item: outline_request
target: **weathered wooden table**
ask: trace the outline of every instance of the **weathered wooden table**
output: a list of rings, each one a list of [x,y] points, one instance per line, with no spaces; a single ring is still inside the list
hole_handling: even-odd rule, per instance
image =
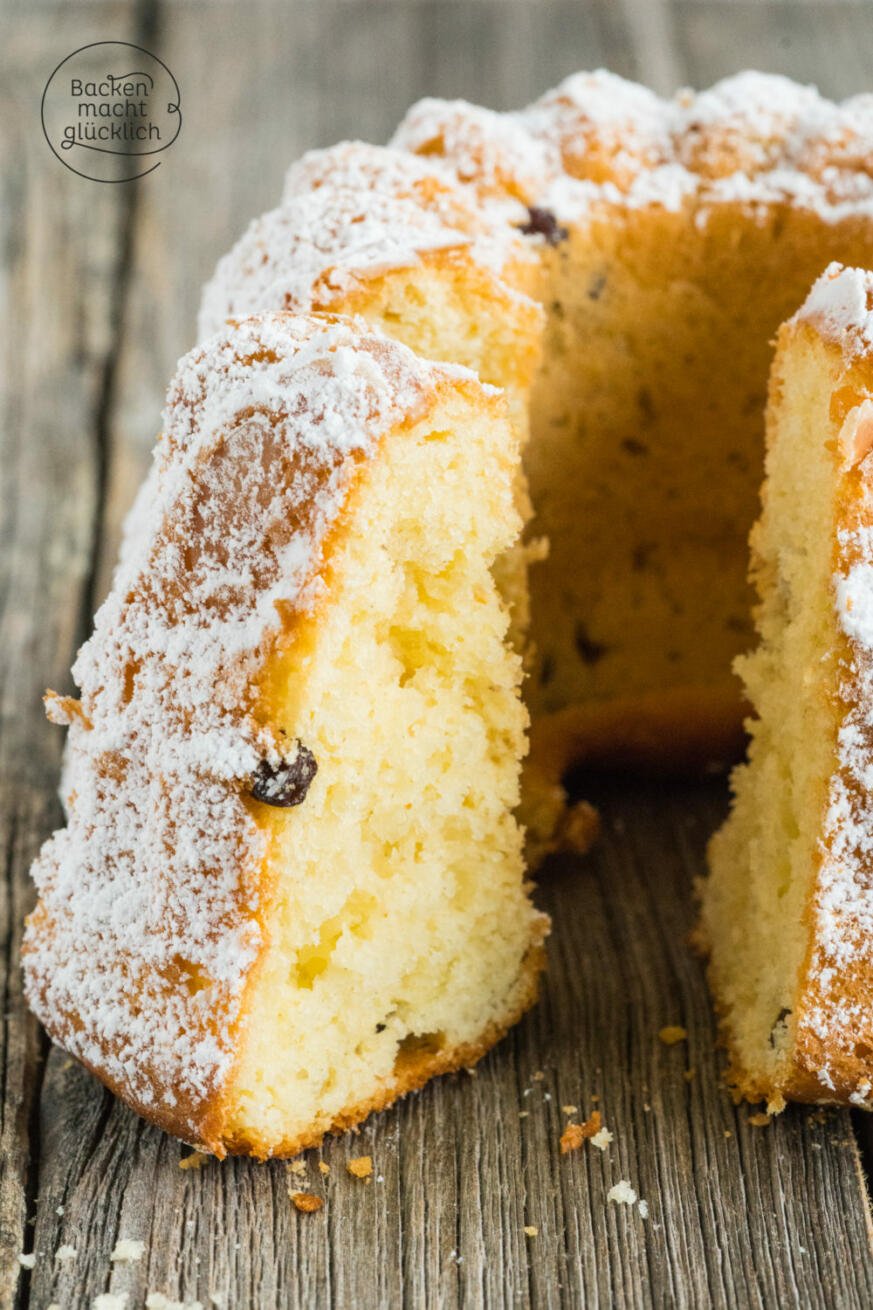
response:
[[[286,164],[305,148],[352,136],[384,141],[410,102],[425,93],[472,98],[501,108],[523,103],[575,68],[605,65],[667,91],[680,82],[702,85],[745,65],[787,72],[838,96],[868,88],[873,4],[493,0],[253,5],[33,3],[6,7],[2,37],[3,418],[0,583],[2,849],[6,874],[0,893],[4,1038],[0,1103],[0,1306],[89,1308],[100,1293],[127,1293],[133,1310],[153,1294],[206,1307],[536,1305],[541,1306],[873,1306],[863,1131],[845,1112],[792,1109],[763,1128],[723,1093],[701,966],[685,943],[705,841],[726,807],[726,786],[594,785],[604,818],[602,842],[588,860],[557,863],[543,875],[540,902],[555,914],[548,980],[541,1006],[471,1075],[447,1078],[306,1159],[303,1182],[327,1199],[321,1213],[302,1216],[289,1206],[287,1166],[231,1162],[180,1170],[183,1147],[137,1120],[44,1038],[23,1004],[17,951],[22,920],[32,901],[27,865],[60,814],[54,797],[62,734],[45,723],[39,698],[44,685],[67,689],[69,661],[106,586],[121,518],[143,469],[175,358],[192,343],[199,286],[248,218],[276,202]],[[101,186],[73,176],[52,157],[39,130],[39,94],[54,65],[79,45],[109,38],[139,42],[162,56],[180,81],[184,131],[158,171],[134,186]],[[560,1157],[558,1142],[568,1103],[586,1115],[597,1105],[615,1138],[609,1148]],[[607,1203],[609,1187],[626,1178],[649,1210]],[[368,1184],[348,1176],[343,1163],[362,1153],[373,1156],[376,1177]],[[120,1237],[144,1241],[141,1260],[112,1264],[109,1256]],[[688,1040],[667,1048],[656,1034],[667,1023],[687,1027]],[[75,1259],[55,1259],[63,1243],[76,1249]]]

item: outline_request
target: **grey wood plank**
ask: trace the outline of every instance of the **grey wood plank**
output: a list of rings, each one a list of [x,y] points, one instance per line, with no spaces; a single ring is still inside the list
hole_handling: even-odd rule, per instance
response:
[[[57,820],[57,807],[44,788],[0,786],[0,856],[3,862],[0,884],[0,987],[3,999],[2,1034],[0,1041],[0,1264],[0,1306],[11,1306],[22,1270],[17,1257],[29,1244],[26,1223],[34,1186],[33,1155],[34,1149],[33,1108],[45,1046],[23,1000],[20,964],[20,926],[34,899],[27,868],[51,822]]]
[[[704,87],[736,70],[749,67],[782,74],[818,85],[824,94],[840,99],[870,89],[869,54],[873,40],[873,6],[865,0],[848,4],[840,0],[805,0],[801,3],[761,3],[748,0],[674,0],[674,31],[691,84]]]
[[[106,5],[94,14],[32,14],[26,23],[5,20],[2,31],[0,210],[3,308],[0,450],[0,808],[5,873],[0,899],[0,984],[5,1002],[0,1052],[0,1307],[26,1296],[27,1277],[17,1257],[29,1244],[27,1209],[34,1196],[39,1140],[33,1131],[45,1044],[23,1002],[18,955],[21,925],[33,897],[27,869],[41,840],[60,819],[54,796],[62,735],[45,721],[41,699],[46,684],[68,689],[71,656],[83,633],[96,540],[95,529],[100,491],[102,417],[110,387],[117,315],[118,257],[129,204],[115,188],[98,187],[70,174],[52,157],[39,129],[39,103],[44,83],[60,57],[110,28],[121,36],[130,35],[128,10],[122,5]]]

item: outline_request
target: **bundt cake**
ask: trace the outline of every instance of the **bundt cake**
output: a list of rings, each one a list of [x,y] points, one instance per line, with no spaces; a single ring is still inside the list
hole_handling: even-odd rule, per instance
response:
[[[564,771],[575,762],[702,766],[737,748],[744,702],[729,665],[751,634],[745,551],[763,467],[763,406],[772,335],[829,262],[873,263],[873,96],[834,105],[784,79],[748,73],[668,102],[606,73],[576,75],[524,111],[500,115],[459,102],[422,101],[385,148],[347,142],[292,165],[280,207],[255,222],[220,264],[202,299],[199,347],[180,364],[154,466],[132,512],[114,584],[74,668],[82,699],[49,696],[49,715],[70,727],[63,789],[70,822],[46,844],[33,870],[41,896],[25,935],[27,993],[51,1034],[152,1121],[216,1153],[293,1154],[439,1072],[473,1062],[533,1000],[547,921],[532,908],[522,866],[523,824],[534,860],[554,841]],[[783,335],[771,409],[770,497],[757,540],[763,646],[743,668],[759,717],[752,763],[738,775],[735,813],[714,847],[702,927],[743,1093],[866,1097],[872,1042],[863,940],[865,723],[864,440],[864,275],[832,272]],[[519,693],[525,663],[535,727],[521,824],[516,816],[527,717]],[[842,625],[826,601],[833,569]],[[815,587],[790,595],[805,567]]]
[[[710,975],[731,1060],[730,1077],[739,1095],[780,1108],[786,1098],[870,1105],[873,1080],[873,518],[873,274],[834,264],[817,282],[802,309],[780,330],[770,387],[763,511],[752,538],[759,646],[738,664],[754,714],[749,762],[734,772],[732,813],[710,845],[711,876],[703,888],[702,944],[710,951]]]
[[[355,312],[426,357],[463,363],[507,391],[523,435],[531,427],[525,459],[534,507],[532,538],[548,537],[549,557],[531,571],[534,650],[526,694],[533,713],[533,755],[545,786],[528,798],[527,821],[545,835],[554,817],[559,772],[574,762],[704,767],[738,750],[743,707],[730,662],[752,639],[745,553],[763,467],[763,414],[771,338],[830,261],[873,263],[873,95],[836,105],[781,77],[743,72],[698,95],[684,90],[668,101],[606,72],[576,74],[521,113],[496,113],[461,102],[424,101],[412,108],[387,149],[351,143],[309,154],[290,168],[281,207],[255,221],[218,267],[202,299],[201,332],[213,331],[227,315],[283,307]]]
[[[521,531],[514,493],[520,454],[504,397],[462,368],[431,364],[357,320],[269,313],[226,326],[183,360],[169,394],[154,468],[132,514],[114,583],[73,669],[82,699],[48,696],[49,717],[70,727],[63,789],[69,823],[46,843],[33,869],[40,900],[25,929],[24,963],[29,1001],[52,1036],[151,1121],[217,1154],[289,1155],[315,1143],[440,1072],[474,1063],[534,1000],[547,920],[530,905],[515,809],[527,718],[520,696],[521,660],[507,637],[509,615],[490,570]]]

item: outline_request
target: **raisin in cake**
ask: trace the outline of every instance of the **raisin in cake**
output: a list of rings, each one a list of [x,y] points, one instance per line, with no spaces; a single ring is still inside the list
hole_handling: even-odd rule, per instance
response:
[[[49,716],[70,726],[64,789],[69,824],[46,843],[33,869],[40,900],[27,925],[24,956],[28,996],[50,1034],[132,1106],[160,1126],[216,1154],[292,1155],[443,1071],[474,1063],[534,1000],[547,920],[530,905],[515,809],[527,718],[520,696],[521,661],[508,638],[509,615],[491,566],[517,539],[521,525],[514,494],[520,452],[503,397],[463,369],[429,364],[358,322],[275,313],[228,325],[182,361],[170,393],[153,470],[135,508],[111,591],[74,666],[81,700],[49,696]]]

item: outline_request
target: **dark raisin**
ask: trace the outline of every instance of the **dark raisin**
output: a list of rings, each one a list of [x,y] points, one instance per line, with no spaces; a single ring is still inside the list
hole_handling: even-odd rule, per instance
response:
[[[568,230],[560,225],[552,212],[544,208],[528,206],[528,213],[529,217],[527,223],[520,225],[519,230],[525,235],[542,235],[548,245],[556,246],[569,235]]]
[[[605,274],[599,274],[593,278],[588,288],[587,293],[588,298],[593,301],[598,301],[606,285],[607,280]]]
[[[648,452],[648,448],[644,443],[632,438],[626,438],[621,441],[621,446],[624,451],[629,454],[637,457],[646,455]]]
[[[651,394],[646,388],[640,388],[637,395],[638,404],[645,419],[649,421],[653,420],[655,416],[655,412],[654,405]]]
[[[649,542],[640,542],[633,549],[631,560],[632,567],[634,571],[642,571],[647,568],[654,552],[656,548],[655,543]]]
[[[311,751],[298,740],[294,755],[281,761],[278,767],[262,760],[254,776],[251,792],[253,798],[266,804],[277,807],[292,807],[301,804],[306,798],[310,786],[318,770],[317,762]]]
[[[539,681],[541,686],[546,686],[553,680],[555,673],[555,661],[553,655],[547,653],[543,655],[540,667]]]
[[[381,1022],[376,1024],[375,1030],[377,1034],[381,1034],[386,1029],[387,1025]]]
[[[599,662],[607,652],[607,647],[591,638],[583,624],[577,623],[574,634],[575,647],[585,664],[593,665]]]

